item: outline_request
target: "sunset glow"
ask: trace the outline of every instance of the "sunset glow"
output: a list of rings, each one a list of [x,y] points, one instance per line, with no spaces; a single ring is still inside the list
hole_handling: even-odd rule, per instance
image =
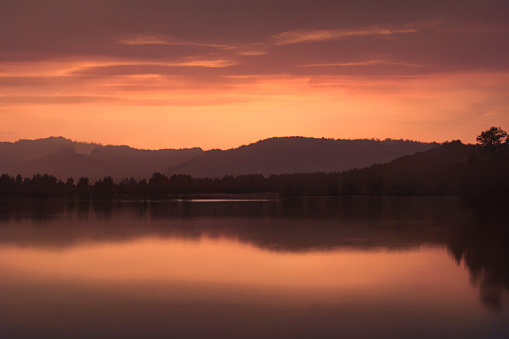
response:
[[[149,149],[194,147],[227,149],[273,136],[299,136],[341,138],[398,138],[439,142],[456,139],[472,143],[479,131],[491,126],[509,127],[509,4],[503,1],[458,3],[403,2],[393,1],[366,6],[348,1],[166,1],[5,1],[0,4],[0,141],[61,136],[75,140],[111,144],[122,144]]]

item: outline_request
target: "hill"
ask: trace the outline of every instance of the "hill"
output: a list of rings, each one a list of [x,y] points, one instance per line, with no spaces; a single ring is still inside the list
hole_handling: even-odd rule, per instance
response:
[[[265,176],[287,173],[338,172],[356,168],[366,167],[375,164],[388,162],[402,156],[428,150],[437,146],[437,143],[424,143],[413,141],[396,140],[388,139],[383,141],[371,140],[342,140],[296,137],[281,137],[262,140],[252,144],[229,150],[217,150],[207,151],[186,162],[169,167],[164,171],[164,175],[187,174],[197,178],[204,177],[222,177],[226,175],[261,174]]]
[[[401,157],[386,164],[375,165],[362,169],[343,173],[342,193],[347,195],[356,194],[412,195],[458,195],[466,173],[468,160],[476,146],[463,144],[459,141],[454,141],[426,151]]]
[[[181,149],[142,150],[124,146],[104,146],[100,144],[77,142],[59,136],[34,140],[21,140],[17,142],[0,142],[0,174],[5,173],[13,176],[20,174],[25,177],[46,173],[53,175],[60,179],[87,177],[93,182],[106,176],[111,176],[117,181],[124,178],[147,179],[155,172],[163,172],[167,175],[178,174],[187,174],[197,178],[204,177],[218,177],[256,173],[266,176],[285,173],[335,172],[364,167],[379,163],[385,163],[402,156],[434,148],[438,144],[399,140],[341,140],[293,137],[271,138],[248,145],[228,150],[216,150],[204,151],[199,148]]]
[[[200,148],[181,149],[142,150],[124,146],[105,146],[98,144],[77,142],[60,137],[52,137],[44,139],[28,140],[21,140],[17,142],[0,142],[0,173],[6,173],[12,175],[20,174],[26,178],[38,173],[49,173],[60,179],[86,177],[93,181],[106,176],[112,176],[116,181],[128,177],[133,177],[137,179],[148,178],[155,172],[160,171],[170,165],[180,163],[188,160],[203,152]]]
[[[387,196],[460,196],[474,207],[507,207],[509,187],[509,149],[506,144],[491,148],[463,144],[459,141],[453,141],[425,151],[401,157],[385,164],[377,164],[364,168],[338,172],[291,173],[270,175],[266,177],[260,174],[225,176],[221,178],[194,178],[189,175],[177,175],[167,176],[158,172],[153,173],[149,180],[130,180],[115,184],[111,178],[105,178],[94,183],[84,179],[75,184],[71,182],[63,182],[50,175],[39,175],[22,180],[6,174],[0,176],[0,197],[71,197],[101,199],[147,199],[231,197],[236,194],[252,197],[258,196],[286,198],[308,196],[353,196],[364,195]],[[77,161],[85,159],[83,154],[75,154]]]

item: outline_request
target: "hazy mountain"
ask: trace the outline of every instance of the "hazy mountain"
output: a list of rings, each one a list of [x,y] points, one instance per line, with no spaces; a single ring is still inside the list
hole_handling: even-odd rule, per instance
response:
[[[148,178],[155,172],[163,172],[168,175],[177,174],[188,174],[194,177],[222,177],[226,175],[252,174],[257,173],[265,175],[287,173],[332,172],[364,167],[379,163],[385,163],[402,156],[434,148],[438,144],[398,140],[341,140],[295,137],[271,138],[230,150],[216,150],[204,151],[198,148],[182,149],[140,150],[126,146],[104,146],[99,144],[76,142],[60,137],[52,137],[43,139],[0,143],[0,173],[30,177],[37,173],[48,173],[64,180],[69,177],[78,178],[84,176],[94,181],[105,176],[112,176],[116,181],[128,177],[133,177],[137,179]]]
[[[378,163],[386,163],[402,156],[428,150],[437,146],[439,144],[389,139],[384,141],[370,140],[342,140],[295,137],[282,137],[262,140],[252,144],[229,150],[215,150],[207,151],[186,162],[168,167],[163,174],[169,175],[178,174],[188,174],[194,177],[222,177],[226,175],[259,174],[266,176],[273,174],[291,173],[334,172],[369,166]]]
[[[15,175],[19,174],[30,177],[37,173],[48,173],[64,180],[69,177],[78,178],[84,176],[92,180],[96,180],[108,175],[117,180],[128,177],[143,178],[148,178],[155,172],[160,171],[171,165],[178,164],[193,158],[204,151],[198,148],[188,149],[178,149],[144,150],[136,149],[126,146],[104,146],[93,143],[84,143],[72,141],[61,137],[52,137],[38,140],[21,140],[17,142],[0,142],[0,173]]]

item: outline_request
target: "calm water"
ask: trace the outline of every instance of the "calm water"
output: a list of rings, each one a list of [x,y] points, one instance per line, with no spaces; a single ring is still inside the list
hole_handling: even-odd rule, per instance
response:
[[[456,338],[509,338],[509,279],[508,232],[496,226],[496,222],[480,221],[458,207],[455,199],[392,198],[360,199],[315,199],[290,201],[198,201],[99,203],[55,201],[0,201],[0,338],[170,338]]]

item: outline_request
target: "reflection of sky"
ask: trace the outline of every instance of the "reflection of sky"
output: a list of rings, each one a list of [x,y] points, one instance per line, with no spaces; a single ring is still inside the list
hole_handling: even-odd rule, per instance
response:
[[[0,238],[0,330],[1,336],[30,338],[36,336],[85,338],[96,337],[167,337],[170,332],[176,337],[307,338],[311,337],[336,338],[341,335],[362,338],[386,337],[439,338],[507,337],[509,295],[498,284],[472,283],[463,259],[458,266],[453,257],[470,247],[461,242],[452,247],[446,234],[454,234],[464,226],[464,215],[451,199],[386,199],[333,200],[300,200],[292,202],[233,202],[187,203],[178,202],[105,204],[69,204],[59,201],[45,202],[5,202],[1,209]]]
[[[454,288],[459,280],[464,280],[467,287],[468,280],[463,269],[458,269],[443,249],[418,249],[402,252],[349,250],[297,252],[274,252],[223,238],[215,239],[203,238],[198,241],[177,239],[140,238],[126,242],[79,245],[63,250],[29,248],[3,247],[1,253],[2,262],[11,277],[31,277],[47,280],[64,281],[70,280],[88,283],[119,282],[181,282],[223,284],[266,288],[315,289],[350,291],[368,290],[376,286],[378,291],[393,290],[395,285],[413,283],[445,287],[443,277],[449,275],[450,289]],[[443,288],[440,293],[449,294]]]
[[[257,315],[260,321],[270,323],[282,315],[293,321],[305,314],[311,316],[320,314],[325,317],[320,321],[294,325],[304,329],[301,334],[324,325],[329,326],[332,335],[344,330],[360,334],[374,330],[401,333],[425,326],[430,334],[459,333],[468,334],[478,326],[482,328],[491,321],[501,328],[496,319],[490,319],[478,299],[477,292],[469,282],[468,272],[454,263],[443,247],[424,247],[401,251],[347,249],[303,252],[275,252],[231,239],[204,237],[198,240],[172,238],[142,237],[127,241],[80,244],[62,249],[21,247],[6,245],[0,247],[0,269],[2,273],[0,306],[0,315],[13,310],[8,317],[2,317],[0,328],[12,329],[9,324],[16,322],[34,326],[52,314],[58,316],[67,307],[71,312],[67,317],[74,328],[83,326],[82,320],[75,318],[71,315],[94,310],[103,316],[102,320],[92,318],[100,328],[102,322],[124,322],[127,313],[152,319],[162,310],[182,309],[183,314],[202,314],[209,319],[216,317],[218,311],[224,318],[237,318],[243,321]],[[19,306],[38,319],[15,319]],[[67,327],[54,320],[44,320],[46,331],[54,326],[61,329]],[[368,320],[372,330],[352,328],[352,324]],[[324,319],[330,320],[334,313],[337,321],[349,319],[349,324],[324,323]],[[202,336],[201,329],[195,328],[187,321],[187,332]],[[251,324],[242,329],[252,335],[256,332],[257,324]],[[224,326],[233,326],[223,319],[214,328],[217,332]],[[280,324],[277,332],[266,329],[268,335],[289,330]],[[126,323],[115,331],[128,331],[132,324]],[[170,324],[156,323],[161,329],[172,330]],[[400,319],[406,319],[407,323],[393,327]]]

